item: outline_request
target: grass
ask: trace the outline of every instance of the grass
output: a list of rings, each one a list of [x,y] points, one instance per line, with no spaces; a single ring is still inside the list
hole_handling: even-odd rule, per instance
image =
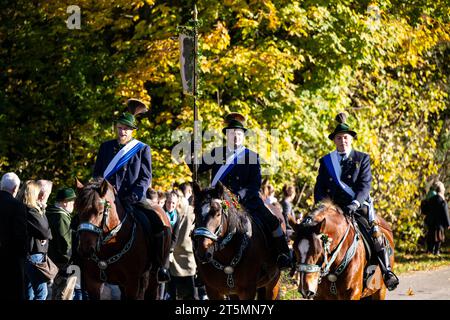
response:
[[[413,254],[407,253],[396,253],[395,258],[396,262],[394,268],[395,274],[400,275],[416,271],[435,270],[446,266],[450,266],[450,250],[448,249],[442,252],[440,256],[433,255],[422,252]],[[297,285],[294,279],[289,276],[289,271],[284,271],[282,274],[281,289],[281,300],[300,300],[301,297],[297,290]]]

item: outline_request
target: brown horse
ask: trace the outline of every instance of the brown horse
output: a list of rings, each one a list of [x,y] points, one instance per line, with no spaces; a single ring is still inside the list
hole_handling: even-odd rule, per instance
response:
[[[377,300],[385,299],[386,289],[379,266],[370,266],[368,270],[375,273],[364,279],[365,269],[368,265],[363,241],[361,235],[355,226],[356,222],[343,214],[342,210],[328,201],[309,214],[300,223],[292,225],[295,231],[293,248],[296,256],[297,263],[296,268],[299,274],[298,290],[304,298],[313,299],[323,299],[354,300],[363,298]],[[392,231],[384,219],[378,218],[380,229],[387,240],[392,250],[390,258],[391,267],[394,261],[393,251],[394,247]]]
[[[108,181],[100,178],[92,181],[85,187],[77,181],[78,194],[75,204],[75,208],[78,213],[80,223],[78,228],[79,240],[78,250],[81,257],[81,266],[83,283],[90,299],[99,300],[102,283],[106,282],[118,285],[121,291],[122,299],[156,299],[158,283],[154,274],[150,272],[152,261],[150,254],[151,243],[150,238],[145,232],[143,226],[136,220],[135,216],[131,210],[126,210],[120,201],[114,188]]]
[[[246,300],[254,299],[257,293],[258,299],[271,300],[277,299],[279,291],[279,283],[280,273],[263,231],[255,223],[245,210],[241,209],[237,201],[231,193],[219,182],[215,188],[201,190],[198,185],[194,183],[195,229],[193,233],[195,254],[199,273],[205,284],[208,297],[213,300],[219,300],[224,299],[228,296],[234,299]]]

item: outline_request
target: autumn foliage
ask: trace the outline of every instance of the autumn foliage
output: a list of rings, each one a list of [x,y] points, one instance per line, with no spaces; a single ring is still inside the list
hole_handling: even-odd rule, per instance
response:
[[[449,94],[450,58],[450,12],[445,1],[363,1],[202,0],[196,2],[199,11],[200,81],[198,103],[204,128],[221,130],[223,114],[240,110],[247,118],[247,125],[269,144],[254,144],[265,161],[264,168],[279,191],[285,182],[294,182],[303,193],[297,207],[305,213],[313,204],[312,192],[318,167],[317,159],[334,148],[327,136],[334,125],[334,116],[341,111],[348,113],[350,123],[359,134],[354,147],[371,155],[375,209],[392,224],[399,249],[414,250],[422,233],[422,218],[419,212],[419,203],[431,178],[439,176],[450,189],[448,152],[450,145]],[[15,170],[23,178],[51,178],[57,185],[72,184],[75,176],[86,179],[90,176],[100,142],[113,137],[112,118],[124,109],[124,101],[135,96],[150,102],[150,112],[141,122],[136,137],[151,145],[153,161],[153,186],[167,190],[174,183],[191,179],[187,165],[177,163],[171,158],[172,132],[177,129],[192,130],[193,120],[192,97],[184,95],[181,85],[177,26],[186,24],[192,17],[193,1],[136,1],[76,0],[81,10],[81,30],[71,30],[66,27],[67,8],[73,1],[45,1],[5,0],[0,6],[0,128],[0,172]],[[275,128],[279,134],[277,139],[266,134]]]

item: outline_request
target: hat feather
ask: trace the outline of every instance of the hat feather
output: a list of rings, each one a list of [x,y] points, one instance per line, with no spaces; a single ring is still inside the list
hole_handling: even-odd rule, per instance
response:
[[[338,114],[335,119],[338,123],[346,123],[347,117],[347,115],[343,112],[342,112]]]
[[[129,99],[127,102],[127,108],[130,113],[134,116],[138,115],[139,114],[144,113],[148,111],[147,104],[142,101],[138,99]]]

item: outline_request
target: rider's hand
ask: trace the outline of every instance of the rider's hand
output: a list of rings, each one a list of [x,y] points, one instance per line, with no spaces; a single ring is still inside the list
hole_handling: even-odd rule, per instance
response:
[[[358,204],[354,203],[352,203],[345,208],[347,208],[347,212],[350,214],[351,214],[355,213],[358,209],[359,208]]]

